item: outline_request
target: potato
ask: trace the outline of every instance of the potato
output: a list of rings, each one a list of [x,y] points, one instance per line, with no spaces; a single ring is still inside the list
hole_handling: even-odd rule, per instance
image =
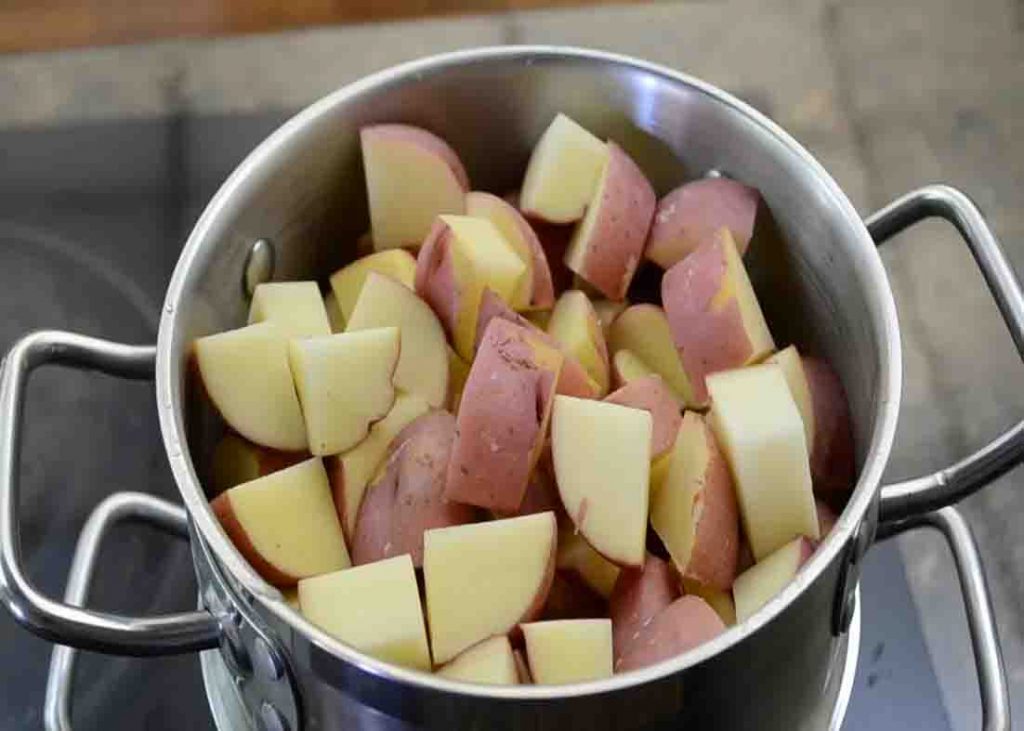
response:
[[[609,561],[600,554],[571,526],[565,526],[560,529],[559,534],[556,564],[559,570],[568,575],[572,575],[606,600],[610,595],[621,570],[617,565]]]
[[[331,288],[343,318],[347,321],[352,315],[368,275],[372,272],[388,276],[411,290],[414,286],[416,266],[416,259],[405,249],[388,249],[363,256],[332,274],[330,278]]]
[[[521,622],[532,620],[543,608],[553,578],[556,537],[556,522],[553,514],[546,513],[509,519],[430,530],[424,534],[424,570],[429,630],[435,664],[443,664],[475,644],[491,636],[507,634]]]
[[[714,238],[668,270],[662,279],[662,299],[674,343],[693,390],[693,401],[687,401],[695,406],[706,404],[708,395],[705,380],[709,374],[755,363],[775,349],[773,340],[734,242],[727,229],[721,229]]]
[[[677,656],[713,639],[727,629],[719,616],[702,598],[689,595],[679,598],[656,615],[642,630],[615,664],[615,672],[626,672],[655,664]]]
[[[400,436],[408,435],[391,455],[367,490],[361,505],[352,543],[351,556],[354,565],[360,565],[408,553],[416,567],[422,566],[424,530],[473,522],[476,512],[467,505],[448,501],[443,498],[445,476],[455,430],[455,418],[447,412],[434,411],[420,417],[406,428]]]
[[[615,301],[607,299],[596,299],[591,303],[597,316],[602,329],[602,332],[607,342],[609,336],[609,331],[612,323],[630,304],[628,300]]]
[[[317,456],[333,455],[348,450],[366,437],[371,425],[389,412],[395,400],[393,375],[399,362],[400,340],[398,327],[382,327],[354,332],[291,340],[288,346],[289,363],[301,404],[311,453]]]
[[[458,415],[456,436],[448,469],[445,498],[503,512],[515,511],[521,504],[528,480],[544,445],[552,401],[563,360],[560,353],[535,339],[523,328],[501,319],[493,319],[489,325],[477,356],[473,362]]]
[[[816,540],[819,534],[814,505],[803,425],[779,365],[769,364],[713,374],[707,379],[713,406],[709,420],[731,468],[746,536],[756,560],[760,560],[801,534]]]
[[[740,256],[744,254],[752,237],[761,197],[756,189],[727,178],[708,178],[684,184],[665,195],[658,203],[648,241],[646,257],[666,270],[712,239],[718,230],[727,227],[736,243]]]
[[[337,511],[346,537],[350,543],[353,539],[359,510],[367,485],[387,455],[389,447],[410,423],[429,410],[429,405],[420,396],[412,394],[398,394],[392,408],[385,417],[372,426],[366,439],[345,453],[327,458],[325,462]]]
[[[432,667],[415,573],[408,556],[404,555],[367,565],[305,579],[298,586],[300,611],[308,620],[339,640],[375,658],[406,667],[427,671]]]
[[[334,507],[326,474],[320,458],[313,458],[288,468],[229,489],[212,501],[211,508],[234,545],[264,579],[279,587],[291,587],[300,579],[345,568],[351,564]]]
[[[677,578],[670,564],[653,555],[648,554],[642,568],[624,570],[620,573],[609,598],[609,613],[613,626],[613,636],[616,664],[637,639],[645,626],[658,614],[670,605],[681,594]]]
[[[259,445],[283,451],[302,451],[308,448],[306,427],[289,366],[287,340],[273,322],[263,322],[238,329],[198,338],[193,345],[194,361],[205,395],[230,428],[249,441]]]
[[[345,327],[345,319],[338,304],[337,299],[333,291],[329,291],[323,298],[323,305],[330,325],[331,333],[339,333],[344,331]]]
[[[400,353],[393,377],[394,386],[407,393],[415,393],[421,396],[433,407],[441,407],[446,403],[449,375],[449,361],[444,330],[431,308],[410,289],[391,277],[372,271],[367,274],[356,305],[348,317],[346,332],[355,332],[389,326],[398,327],[400,335]]]
[[[512,304],[521,288],[529,270],[529,264],[519,257],[514,245],[506,239],[501,230],[490,219],[481,217],[445,215],[438,217],[448,228],[450,234],[462,249],[483,281],[484,286],[492,290],[507,303]]]
[[[556,223],[570,223],[582,218],[597,186],[608,157],[608,150],[604,143],[564,114],[558,114],[537,143],[529,160],[519,198],[519,207],[529,216]]]
[[[523,624],[522,628],[531,673],[536,684],[560,684],[582,682],[610,677],[613,671],[611,622],[606,618],[545,621]]]
[[[812,481],[816,492],[825,496],[842,495],[852,490],[855,482],[855,456],[850,411],[843,386],[835,372],[823,359],[801,356],[793,345],[770,357],[766,362],[776,363],[781,367],[804,424],[810,458]]]
[[[672,462],[663,483],[651,494],[651,524],[664,545],[683,579],[695,581],[722,591],[729,590],[736,575],[739,544],[739,518],[733,483],[726,461],[711,430],[697,412],[686,412],[674,441]]]
[[[472,192],[466,196],[466,212],[468,216],[486,218],[492,222],[514,249],[527,268],[527,272],[513,296],[510,305],[517,310],[549,309],[553,306],[555,298],[551,272],[546,255],[534,230],[514,205],[490,193]]]
[[[597,385],[599,395],[607,393],[610,381],[608,354],[602,329],[596,314],[587,296],[579,290],[568,290],[561,295],[555,305],[547,326],[547,331],[560,345],[564,353],[578,361],[585,369],[591,380]]]
[[[448,402],[447,407],[452,413],[457,413],[460,404],[461,398],[470,369],[470,365],[457,354],[449,345],[446,349],[448,360]]]
[[[491,685],[515,685],[519,683],[519,673],[511,645],[506,636],[496,636],[483,641],[464,651],[451,661],[434,672],[438,675],[452,680]]]
[[[525,658],[520,650],[513,650],[513,657],[515,662],[518,680],[519,684],[532,684],[533,682],[532,676]]]
[[[379,249],[420,246],[438,214],[461,214],[464,210],[464,197],[470,186],[465,170],[457,155],[442,139],[422,129],[406,125],[382,124],[362,128],[360,134],[374,248]]]
[[[311,337],[331,334],[331,328],[319,289],[314,281],[305,282],[279,282],[263,283],[256,286],[251,300],[248,320],[249,324],[267,321],[273,321],[285,337]]]
[[[733,592],[737,622],[741,623],[754,614],[786,587],[795,577],[801,567],[812,555],[814,548],[810,541],[802,536],[794,539],[767,556],[737,577],[733,586]]]
[[[656,200],[654,191],[644,174],[630,157],[613,142],[608,142],[608,160],[597,188],[584,216],[574,233],[565,256],[566,266],[599,290],[608,298],[616,301],[624,298],[641,258],[653,216]]]
[[[612,352],[619,386],[639,376],[643,367],[643,376],[652,371],[661,376],[676,396],[681,405],[698,406],[693,394],[693,388],[682,364],[664,311],[656,305],[638,304],[629,307],[613,320],[609,328],[608,345]],[[618,352],[628,350],[632,355],[619,357]]]
[[[531,340],[559,350],[564,357],[556,389],[557,393],[584,398],[597,398],[601,388],[590,376],[580,362],[552,336],[536,328],[531,322],[521,315],[512,311],[510,307],[492,292],[485,289],[482,296],[479,312],[477,336],[477,349],[487,327],[493,319],[501,319],[521,326]]]
[[[591,546],[609,560],[621,566],[639,566],[643,564],[648,512],[648,490],[652,420],[649,412],[608,403],[559,395],[555,397],[552,418],[552,451],[556,480],[562,501],[575,527]]]
[[[284,452],[259,446],[229,432],[218,443],[214,450],[211,466],[211,481],[214,495],[237,485],[264,476],[306,460],[311,456],[308,452]]]
[[[683,585],[686,594],[697,596],[705,600],[719,616],[726,626],[736,625],[736,615],[731,588],[725,591],[710,587],[691,580],[683,579]]]
[[[651,375],[628,383],[607,396],[604,401],[648,411],[652,419],[651,460],[655,460],[668,452],[674,443],[682,420],[682,416],[674,395],[659,375]]]
[[[515,510],[510,512],[492,511],[495,517],[504,518],[541,513],[550,511],[555,513],[560,525],[568,522],[568,517],[564,511],[554,479],[551,474],[550,455],[545,452],[538,461],[530,476],[520,504]]]
[[[816,514],[818,520],[820,539],[824,540],[834,527],[838,520],[838,516],[827,504],[816,498],[815,503]]]

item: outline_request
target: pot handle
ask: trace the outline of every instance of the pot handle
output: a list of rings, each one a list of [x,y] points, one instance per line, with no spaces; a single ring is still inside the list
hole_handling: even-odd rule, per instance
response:
[[[160,498],[142,493],[125,491],[112,494],[99,503],[88,518],[79,535],[64,594],[64,604],[79,607],[86,603],[96,562],[104,537],[117,523],[132,520],[144,522],[164,532],[188,540],[188,527],[186,514],[183,508]],[[52,651],[47,683],[44,711],[44,723],[47,731],[69,731],[71,714],[70,696],[77,650],[67,645],[55,645]]]
[[[932,217],[942,218],[955,226],[970,249],[998,306],[1019,354],[1024,360],[1024,293],[994,234],[977,207],[967,195],[948,185],[929,185],[904,195],[869,217],[865,223],[872,238],[879,245],[916,223]],[[1017,466],[1024,458],[1024,421],[1021,421],[988,444],[955,464],[932,474],[881,487],[878,518],[884,523],[920,515],[957,502]]]
[[[155,365],[155,348],[151,346],[131,346],[60,331],[37,331],[22,338],[9,351],[0,370],[0,601],[22,626],[46,640],[78,648],[118,654],[147,656],[176,654],[217,647],[222,633],[220,620],[208,612],[196,611],[142,618],[131,617],[85,609],[68,602],[57,601],[40,592],[23,572],[18,522],[21,421],[28,378],[34,368],[47,363],[55,363],[132,379],[152,379]],[[151,518],[165,528],[176,531],[180,514],[153,507]]]
[[[952,552],[962,592],[978,677],[982,714],[982,728],[986,731],[1010,731],[1010,717],[1008,688],[994,616],[982,563],[972,530],[961,514],[954,507],[944,507],[939,510],[910,517],[900,521],[879,524],[877,539],[882,540],[919,527],[931,527],[941,531]]]

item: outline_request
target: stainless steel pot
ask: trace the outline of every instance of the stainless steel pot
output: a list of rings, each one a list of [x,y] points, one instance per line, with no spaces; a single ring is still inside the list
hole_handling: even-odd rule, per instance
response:
[[[896,428],[901,382],[900,336],[892,294],[875,246],[923,218],[938,216],[953,222],[969,246],[995,297],[1019,351],[1024,355],[1024,296],[993,235],[968,197],[944,185],[922,188],[862,221],[837,185],[811,156],[775,124],[724,92],[683,74],[636,60],[599,52],[554,47],[509,47],[458,52],[399,66],[340,89],[287,122],[244,161],[211,201],[185,246],[168,290],[156,347],[127,346],[66,333],[40,332],[26,336],[7,354],[0,386],[0,595],[10,612],[30,631],[56,643],[112,653],[155,655],[219,648],[250,714],[268,728],[430,727],[447,728],[638,728],[671,718],[692,728],[821,729],[828,718],[821,699],[835,679],[837,649],[851,619],[860,561],[875,540],[924,523],[942,528],[954,547],[970,618],[987,728],[1008,728],[1007,691],[983,575],[967,525],[947,506],[1015,466],[1024,457],[1024,422],[955,466],[916,480],[879,487]],[[682,177],[718,171],[759,187],[773,214],[778,236],[766,235],[750,267],[778,341],[795,340],[828,357],[836,365],[851,400],[860,469],[858,485],[838,524],[795,581],[757,614],[704,646],[654,667],[600,681],[561,687],[487,688],[454,682],[383,664],[335,641],[305,621],[241,558],[212,515],[199,476],[211,445],[202,415],[186,398],[186,354],[193,338],[244,322],[250,288],[264,279],[320,278],[354,256],[350,246],[367,222],[357,131],[365,123],[397,120],[422,125],[447,137],[463,158],[475,187],[500,191],[515,187],[532,143],[557,111],[565,111],[600,135],[621,141],[662,190]],[[184,501],[201,592],[199,611],[144,619],[91,611],[43,596],[21,571],[17,521],[19,423],[29,371],[48,361],[131,378],[153,378],[167,454]],[[151,517],[166,529],[180,528],[181,514],[161,504]]]

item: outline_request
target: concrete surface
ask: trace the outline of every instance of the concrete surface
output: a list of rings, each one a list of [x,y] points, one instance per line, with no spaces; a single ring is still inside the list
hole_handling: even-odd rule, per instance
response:
[[[432,52],[473,45],[540,42],[577,44],[611,49],[674,66],[734,91],[781,122],[822,161],[865,214],[913,187],[939,180],[960,186],[982,205],[1019,272],[1024,265],[1024,83],[1024,6],[1020,0],[904,0],[772,0],[755,4],[734,0],[697,0],[615,8],[552,11],[363,26],[214,41],[179,41],[136,47],[0,57],[0,127],[129,116],[239,111],[298,106],[373,69]],[[905,387],[901,426],[889,472],[891,480],[937,469],[986,441],[1024,415],[1024,369],[966,250],[947,226],[929,222],[887,244],[883,254],[897,298],[904,338]],[[950,557],[936,536],[912,535],[900,541],[954,729],[977,728],[979,715],[970,651]],[[979,538],[992,587],[1017,718],[1024,718],[1024,653],[1020,609],[1024,604],[1023,474],[1012,474],[963,504]]]

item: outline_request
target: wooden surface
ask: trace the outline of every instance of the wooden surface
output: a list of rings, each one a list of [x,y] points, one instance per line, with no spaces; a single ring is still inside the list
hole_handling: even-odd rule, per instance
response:
[[[531,8],[588,4],[588,0],[138,0],[2,0],[0,4],[0,53],[141,42],[166,38],[239,34],[274,31],[299,27],[461,13],[482,13]],[[597,4],[608,0],[590,0],[590,4]]]

